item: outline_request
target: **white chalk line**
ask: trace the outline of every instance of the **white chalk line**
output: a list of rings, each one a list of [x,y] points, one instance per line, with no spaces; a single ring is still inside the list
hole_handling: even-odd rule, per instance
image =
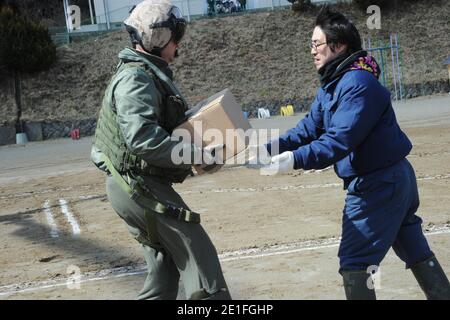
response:
[[[204,193],[222,193],[245,192],[253,192],[276,191],[296,190],[305,189],[334,188],[343,186],[342,183],[329,183],[325,184],[298,185],[276,186],[270,186],[259,188],[223,188],[219,189],[197,190],[190,190],[177,192],[181,195],[195,194]],[[425,176],[418,178],[417,177],[417,181],[436,180],[446,179],[450,178],[450,174],[440,174],[433,176]],[[106,197],[106,194],[98,194],[96,195],[78,196],[76,197],[82,200],[88,200],[97,198]],[[32,194],[33,193],[20,194],[24,196],[26,195],[28,196],[51,192],[53,192],[56,190],[47,190],[41,193],[37,192]],[[58,189],[58,191],[65,190],[65,191],[72,190],[72,187],[67,189]],[[0,197],[0,199],[11,198],[11,195],[7,196]],[[90,186],[83,186],[88,188]]]
[[[69,224],[71,225],[73,234],[77,235],[81,233],[81,230],[79,225],[75,218],[69,209],[66,199],[59,199],[60,208],[61,212],[66,218]],[[53,238],[59,238],[59,230],[53,215],[50,204],[50,200],[45,200],[43,208],[46,215],[47,222],[50,227],[50,236]]]
[[[293,190],[304,189],[327,188],[341,187],[344,185],[341,183],[329,183],[325,184],[298,185],[276,186],[270,186],[259,188],[226,188],[203,190],[192,190],[182,191],[178,194],[182,195],[198,193],[218,193],[241,192],[248,192],[271,191],[276,191]],[[417,181],[428,180],[433,180],[446,179],[450,178],[450,174],[440,174],[435,176],[426,176],[418,178],[417,177]],[[79,199],[86,200],[93,199],[101,197],[106,196],[105,194],[98,194],[96,195],[78,196]],[[328,170],[328,168],[321,170],[315,170],[317,172]],[[311,170],[304,173],[315,171]]]
[[[56,238],[59,237],[58,228],[56,224],[50,207],[49,200],[46,200],[44,204],[44,211],[46,215],[47,222],[50,226],[50,235],[52,238]]]
[[[321,184],[299,185],[294,185],[276,186],[256,188],[226,188],[203,190],[194,190],[182,191],[178,193],[181,195],[200,193],[220,193],[243,192],[252,192],[275,191],[279,191],[294,190],[305,189],[328,188],[343,187],[343,183],[329,183],[325,184]],[[435,180],[446,179],[450,178],[450,174],[440,174],[433,176],[426,176],[418,178],[417,177],[417,181],[430,180]]]
[[[68,279],[61,282],[60,280],[55,280],[55,283],[50,284],[46,284],[38,286],[34,286],[29,288],[16,290],[12,290],[8,292],[0,292],[0,296],[2,296],[19,293],[43,290],[46,289],[73,285],[73,279]],[[132,272],[123,273],[107,276],[88,278],[78,281],[79,284],[84,283],[96,281],[113,279],[125,277],[129,276],[145,274],[148,268],[144,267]],[[7,287],[17,287],[17,285],[10,285]],[[52,281],[45,281],[41,283],[48,283]],[[0,287],[0,290],[4,288],[5,287]]]
[[[311,189],[343,187],[343,183],[329,183],[327,184],[296,185],[279,186],[275,186],[258,188],[223,188],[219,189],[199,190],[190,190],[177,192],[181,195],[195,194],[204,193],[222,193],[245,192],[252,192],[275,191],[297,190],[304,189]],[[450,174],[440,174],[433,176],[426,176],[418,178],[417,177],[417,181],[436,180],[446,179],[450,178]],[[96,195],[78,196],[79,199],[84,200],[88,200],[97,198],[106,197],[106,194],[98,194]],[[21,194],[19,195],[28,196],[35,195],[45,193],[53,192],[56,190],[47,190],[41,193],[37,192],[32,194],[32,193]],[[58,189],[58,191],[65,190],[65,191],[72,190],[72,188],[68,188],[66,189]],[[11,198],[11,194],[10,196],[6,196],[0,197],[0,199]],[[83,186],[88,188],[90,186]]]
[[[288,249],[283,251],[279,251],[271,249],[266,251],[272,251],[274,252],[269,252],[249,255],[232,257],[223,259],[220,261],[225,262],[239,260],[252,259],[270,256],[282,255],[301,252],[327,248],[338,247],[340,244],[340,238],[333,240],[330,244],[323,244],[315,246]],[[423,233],[427,236],[444,234],[450,233],[450,228],[438,231]]]
[[[224,253],[218,257],[223,257],[222,262],[229,261],[258,258],[262,257],[278,255],[306,251],[335,247],[339,246],[341,238],[335,237],[319,240],[312,240],[289,244],[272,246],[265,248],[254,248],[225,253]],[[450,233],[450,225],[446,225],[440,226],[433,226],[428,228],[429,231],[423,232],[427,236]]]
[[[446,179],[450,178],[450,174],[438,174],[440,175],[431,176],[427,176],[419,178],[417,178],[417,181],[428,180],[435,180]]]
[[[218,193],[241,192],[249,192],[272,191],[293,190],[304,189],[327,188],[341,187],[344,185],[341,183],[330,183],[326,184],[297,185],[277,186],[257,188],[222,188],[218,189],[198,190],[192,190],[182,191],[178,193],[181,195],[201,193]],[[30,192],[18,194],[14,194],[5,196],[0,196],[0,199],[16,198],[21,197],[28,197],[33,196],[60,191],[69,191],[74,190],[73,186],[68,188],[46,190],[35,192]],[[448,174],[441,174],[433,176],[426,176],[417,178],[417,181],[430,180],[435,180],[446,179],[450,178],[450,173]],[[80,199],[88,200],[91,198],[97,197],[106,196],[105,194],[101,194],[93,196],[79,196]],[[315,170],[305,171],[304,174],[308,172],[321,172],[328,169],[324,169],[322,170]],[[90,189],[92,186],[82,186],[78,188]]]
[[[65,199],[59,199],[59,203],[60,205],[61,211],[65,216],[72,228],[72,231],[74,235],[76,235],[80,234],[81,231],[79,225],[71,212],[68,207],[67,202]]]
[[[238,260],[253,259],[270,256],[275,256],[295,253],[304,251],[308,251],[335,247],[339,246],[340,238],[334,237],[318,240],[310,240],[302,242],[258,248],[254,248],[223,253],[219,255],[220,262],[226,262]],[[78,282],[79,284],[89,282],[112,279],[143,274],[147,272],[146,266],[139,266],[137,267],[123,267],[84,273],[82,277]],[[69,283],[73,284],[73,280],[66,279],[64,280],[47,280],[45,281],[8,285],[0,287],[0,296],[8,295],[65,286]],[[447,224],[442,226],[431,226],[428,231],[423,233],[427,236],[446,234],[450,233],[450,225]],[[312,245],[315,243],[321,243],[317,245]],[[304,246],[301,248],[298,246]]]
[[[239,257],[234,257],[222,259],[221,261],[224,262],[239,260],[252,259],[270,256],[284,255],[287,254],[295,253],[304,251],[308,251],[327,248],[338,247],[341,241],[337,241],[336,243],[325,245],[320,245],[312,247],[308,247],[295,249],[292,249],[284,251],[279,251],[264,253],[245,256]]]
[[[203,190],[196,190],[182,191],[178,193],[181,195],[201,193],[221,193],[244,192],[252,192],[275,191],[289,190],[306,189],[324,188],[337,187],[342,187],[342,183],[331,183],[327,184],[323,184],[301,185],[297,185],[277,186],[257,188],[226,188]]]

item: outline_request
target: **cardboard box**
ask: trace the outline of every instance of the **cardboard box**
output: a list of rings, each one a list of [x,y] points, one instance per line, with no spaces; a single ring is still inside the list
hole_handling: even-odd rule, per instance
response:
[[[244,117],[242,109],[229,89],[226,89],[202,101],[193,108],[189,110],[190,115],[187,121],[175,129],[186,129],[190,134],[192,141],[198,146],[203,148],[209,145],[224,144],[224,153],[221,155],[224,160],[228,160],[246,148],[249,140],[248,135],[244,134],[251,128],[249,121]],[[174,130],[174,135],[177,135],[176,130]]]

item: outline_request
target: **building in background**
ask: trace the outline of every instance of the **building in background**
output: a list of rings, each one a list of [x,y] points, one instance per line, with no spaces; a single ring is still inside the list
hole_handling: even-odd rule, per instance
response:
[[[74,28],[74,16],[75,12],[67,13],[71,6],[73,5],[70,0],[63,0],[64,10],[66,13],[67,29],[69,33],[73,33],[99,31],[121,28],[123,20],[127,17],[131,8],[143,0],[85,0],[89,5],[89,16],[80,16],[81,23],[79,27]],[[208,14],[208,7],[207,0],[172,0],[172,3],[180,8],[183,14],[189,21],[193,18],[206,15]],[[279,7],[288,6],[292,5],[286,0],[247,0],[246,10],[265,9],[273,9]],[[336,0],[312,0],[312,3],[336,2]]]

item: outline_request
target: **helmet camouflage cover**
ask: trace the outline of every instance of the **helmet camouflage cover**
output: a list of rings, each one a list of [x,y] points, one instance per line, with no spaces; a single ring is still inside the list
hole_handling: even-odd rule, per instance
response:
[[[183,29],[183,33],[184,35],[185,20],[181,17],[181,13],[177,7],[173,6],[171,2],[167,0],[145,0],[138,4],[131,12],[128,18],[124,22],[129,32],[132,30],[136,33],[146,50],[150,51],[156,48],[163,48],[172,38],[173,34],[173,30],[167,26],[162,23],[164,23],[172,18],[178,18],[175,20],[184,22]],[[176,8],[177,16],[172,15]],[[159,24],[163,24],[163,26],[153,27]]]

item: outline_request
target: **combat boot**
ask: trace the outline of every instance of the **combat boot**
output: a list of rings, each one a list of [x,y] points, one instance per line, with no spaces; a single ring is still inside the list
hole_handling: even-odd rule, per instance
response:
[[[448,279],[442,268],[434,255],[423,262],[418,263],[411,267],[413,273],[421,288],[424,292],[427,299],[430,300],[450,300],[450,284]]]

